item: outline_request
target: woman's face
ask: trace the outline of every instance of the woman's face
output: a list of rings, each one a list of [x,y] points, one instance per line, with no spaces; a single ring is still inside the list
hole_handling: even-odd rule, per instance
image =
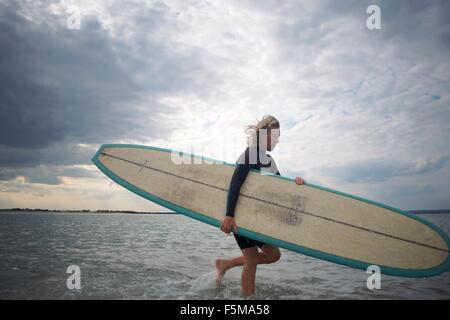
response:
[[[270,151],[274,150],[275,146],[278,144],[280,135],[280,129],[270,129],[272,130],[268,130],[267,137],[267,150]]]

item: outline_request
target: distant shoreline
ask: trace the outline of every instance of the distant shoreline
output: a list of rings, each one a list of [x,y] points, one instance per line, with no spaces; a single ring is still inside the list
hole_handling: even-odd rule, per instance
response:
[[[408,212],[414,214],[450,214],[450,209],[442,209],[440,210],[410,210],[406,212]]]
[[[180,214],[176,212],[146,212],[127,210],[86,210],[88,209],[82,210],[63,210],[51,209],[29,208],[9,208],[7,209],[0,209],[0,212],[33,212],[56,213],[88,213],[86,214],[93,213],[100,213],[109,214],[114,213],[137,214]]]
[[[147,212],[127,210],[87,210],[89,209],[81,210],[64,210],[52,209],[30,208],[9,208],[5,209],[0,209],[0,212],[33,212],[56,213],[100,213],[109,214],[113,213],[132,214],[180,214],[175,212]],[[450,209],[441,209],[439,210],[409,210],[405,212],[413,214],[450,214]]]

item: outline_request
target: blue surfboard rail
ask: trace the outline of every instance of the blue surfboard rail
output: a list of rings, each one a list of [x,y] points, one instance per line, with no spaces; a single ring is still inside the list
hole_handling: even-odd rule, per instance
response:
[[[129,144],[103,144],[92,158],[92,162],[96,165],[98,169],[111,179],[123,187],[136,194],[171,210],[185,215],[189,217],[216,227],[220,227],[221,221],[177,205],[147,192],[139,188],[123,179],[110,170],[99,161],[99,157],[105,148],[135,148],[153,150],[171,153],[174,152],[180,154],[187,155],[210,162],[218,163],[234,167],[237,165],[210,158],[175,150],[148,146]],[[282,248],[319,259],[354,268],[366,270],[372,263],[351,259],[305,247],[277,239],[239,227],[237,233],[243,236]],[[414,219],[436,231],[444,240],[447,246],[448,251],[450,247],[450,238],[445,232],[435,225],[428,221],[422,218],[396,208],[380,203],[360,197],[331,189],[309,183],[305,184],[314,188],[333,193],[384,208],[398,214],[404,215],[412,219]],[[450,255],[448,255],[446,260],[442,263],[432,268],[424,269],[405,269],[379,265],[382,274],[395,276],[419,278],[435,276],[444,273],[450,269]],[[295,180],[289,177],[271,174],[266,174],[275,178],[293,181]]]

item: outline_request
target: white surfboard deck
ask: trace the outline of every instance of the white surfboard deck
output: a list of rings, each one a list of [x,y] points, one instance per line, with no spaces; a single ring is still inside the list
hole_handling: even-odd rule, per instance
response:
[[[357,197],[309,184],[299,186],[290,178],[273,175],[264,175],[252,170],[241,188],[234,216],[238,226],[238,234],[307,255],[356,268],[364,269],[371,265],[378,265],[384,274],[412,277],[424,277],[439,274],[450,268],[449,239],[443,231],[427,221],[397,209]],[[173,150],[133,145],[103,145],[92,159],[98,168],[112,179],[131,191],[168,208],[209,224],[219,226],[225,215],[228,190],[235,164],[211,163],[212,159],[184,154],[188,158],[202,163],[176,163],[181,157]]]

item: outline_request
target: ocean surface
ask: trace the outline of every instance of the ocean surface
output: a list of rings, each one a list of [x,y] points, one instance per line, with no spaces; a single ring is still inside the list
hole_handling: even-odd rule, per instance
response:
[[[240,275],[242,268],[238,267],[228,271],[220,288],[215,287],[215,258],[225,258],[240,255],[240,251],[232,235],[227,236],[218,229],[181,215],[167,215],[59,213],[7,213],[0,213],[0,299],[241,299]],[[252,299],[450,299],[450,272],[430,278],[416,279],[381,275],[381,290],[369,290],[366,285],[368,275],[365,271],[342,266],[281,249],[283,258],[274,264],[258,266],[256,278],[256,292]],[[436,224],[450,234],[450,214],[423,214],[422,217]],[[67,289],[67,278],[72,275],[65,272],[70,265],[79,266],[81,289]]]

